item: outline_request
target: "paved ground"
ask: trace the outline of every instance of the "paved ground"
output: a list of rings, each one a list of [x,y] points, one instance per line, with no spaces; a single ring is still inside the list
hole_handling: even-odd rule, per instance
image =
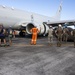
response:
[[[73,48],[73,42],[69,43],[71,42],[65,43],[67,44],[63,43],[62,47],[56,47],[56,41],[54,41],[54,43],[52,47],[48,45],[47,40],[47,38],[39,38],[37,42],[37,45],[31,45],[29,44],[31,39],[29,38],[17,38],[13,39],[13,45],[10,47],[0,47],[0,75],[75,75],[75,48]]]

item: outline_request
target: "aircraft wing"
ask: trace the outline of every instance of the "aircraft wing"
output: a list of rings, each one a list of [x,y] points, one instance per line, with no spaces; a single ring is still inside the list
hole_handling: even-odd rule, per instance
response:
[[[58,21],[55,21],[47,23],[48,26],[51,25],[54,27],[54,26],[58,26],[58,24],[65,25],[63,24],[67,23],[69,27],[70,26],[75,24],[75,20],[62,20]]]

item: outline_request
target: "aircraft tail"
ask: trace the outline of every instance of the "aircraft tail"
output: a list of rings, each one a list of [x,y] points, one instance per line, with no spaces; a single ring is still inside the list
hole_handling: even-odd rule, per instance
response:
[[[57,11],[55,16],[53,18],[57,19],[55,20],[60,20],[61,16],[62,6],[62,0],[60,4],[60,5]]]

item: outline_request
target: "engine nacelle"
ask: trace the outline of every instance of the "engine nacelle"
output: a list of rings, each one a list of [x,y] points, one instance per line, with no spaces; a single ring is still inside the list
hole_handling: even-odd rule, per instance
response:
[[[39,31],[39,35],[47,34],[48,32],[49,27],[45,24],[37,23],[28,23],[26,27],[26,32],[29,34],[31,34],[30,30],[35,26],[37,27],[40,32]]]
[[[19,23],[14,26],[14,28],[16,28],[22,31],[23,30],[25,30],[27,34],[32,34],[30,31],[32,28],[36,26],[40,32],[37,34],[42,35],[46,35],[48,32],[49,26],[48,28],[47,24],[43,23],[31,22],[25,22],[23,21]]]

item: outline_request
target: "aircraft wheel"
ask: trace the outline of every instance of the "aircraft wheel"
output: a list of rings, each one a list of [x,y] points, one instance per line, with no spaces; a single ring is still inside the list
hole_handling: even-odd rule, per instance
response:
[[[22,37],[25,37],[25,32],[21,32],[18,34]]]

